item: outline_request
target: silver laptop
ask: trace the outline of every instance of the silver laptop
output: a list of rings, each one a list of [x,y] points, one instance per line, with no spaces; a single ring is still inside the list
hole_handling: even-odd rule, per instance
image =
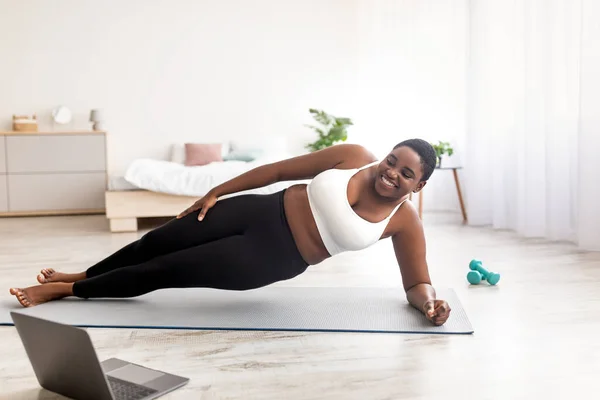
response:
[[[189,379],[113,358],[100,362],[87,331],[83,329],[11,311],[11,316],[22,341],[39,383],[43,388],[73,399],[97,400],[154,399],[186,384]]]

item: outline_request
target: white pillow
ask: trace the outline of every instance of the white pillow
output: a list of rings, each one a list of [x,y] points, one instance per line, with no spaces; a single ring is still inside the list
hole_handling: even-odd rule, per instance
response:
[[[185,147],[185,143],[174,143],[171,147],[171,152],[170,161],[175,163],[184,164],[186,158]],[[222,157],[226,156],[230,151],[230,146],[229,142],[222,142]],[[197,142],[200,143],[202,142]]]

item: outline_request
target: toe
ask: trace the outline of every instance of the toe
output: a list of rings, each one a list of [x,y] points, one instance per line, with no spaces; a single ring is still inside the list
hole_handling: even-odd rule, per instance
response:
[[[31,301],[30,300],[26,295],[25,293],[22,293],[20,300],[23,305],[27,306],[31,305]]]
[[[40,274],[37,277],[37,281],[42,284],[52,282],[52,276],[55,274],[55,270],[51,268],[45,268],[43,269],[42,269]]]
[[[15,288],[10,288],[10,294],[15,295],[17,295],[19,293],[19,289]]]
[[[30,305],[30,303],[28,299],[22,291],[19,291],[16,296],[20,304],[25,307],[29,307]]]

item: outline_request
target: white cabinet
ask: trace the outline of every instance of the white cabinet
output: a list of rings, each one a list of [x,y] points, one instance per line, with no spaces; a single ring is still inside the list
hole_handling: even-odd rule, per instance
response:
[[[0,215],[29,215],[95,213],[104,212],[105,204],[105,192],[107,184],[106,167],[106,136],[104,132],[67,132],[37,133],[5,132],[0,134]]]
[[[0,213],[7,212],[8,210],[8,203],[7,182],[7,178],[5,174],[0,173]]]

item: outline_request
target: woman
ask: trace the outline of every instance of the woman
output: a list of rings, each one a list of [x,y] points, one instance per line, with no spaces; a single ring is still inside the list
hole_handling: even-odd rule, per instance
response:
[[[438,299],[431,283],[425,256],[425,241],[421,222],[412,204],[405,202],[411,192],[418,192],[423,188],[435,168],[436,154],[430,144],[420,139],[412,139],[399,143],[381,163],[369,152],[359,145],[342,144],[309,154],[258,167],[216,187],[174,219],[152,231],[81,273],[67,274],[45,268],[37,278],[40,284],[25,289],[11,288],[10,292],[25,308],[69,296],[84,298],[121,298],[138,296],[158,289],[200,287],[230,290],[249,290],[292,278],[304,272],[309,265],[315,265],[338,253],[363,249],[384,238],[392,239],[408,301],[436,325],[442,325],[449,316],[450,308],[446,301]],[[296,184],[278,193],[266,195],[241,195],[218,200],[223,196],[279,182],[312,179],[309,184]]]

